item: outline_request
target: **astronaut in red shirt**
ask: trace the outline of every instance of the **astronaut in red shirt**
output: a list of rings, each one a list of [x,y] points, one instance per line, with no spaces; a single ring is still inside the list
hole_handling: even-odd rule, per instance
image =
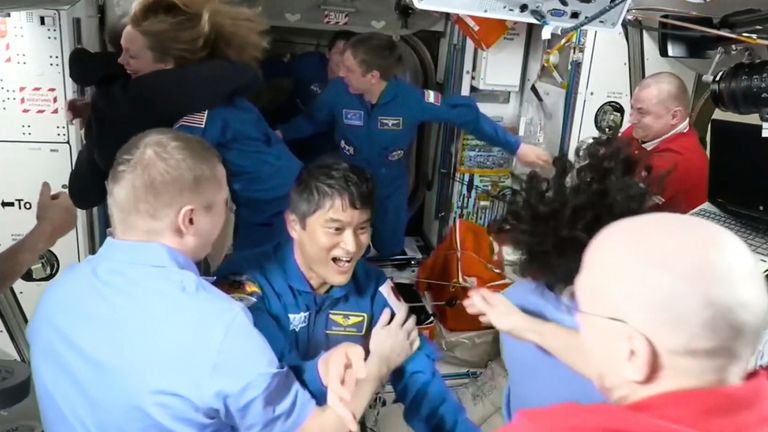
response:
[[[713,223],[690,216],[656,212],[619,220],[602,230],[587,246],[575,283],[575,311],[579,324],[579,343],[571,348],[589,360],[591,379],[612,404],[585,405],[569,404],[520,412],[501,432],[535,431],[548,432],[624,431],[685,432],[768,431],[768,371],[748,373],[748,365],[768,321],[768,290],[750,249],[735,234]],[[481,319],[495,324],[509,313],[505,309],[491,307]]]
[[[690,100],[687,86],[677,75],[667,72],[661,72],[649,76],[640,82],[632,97],[630,119],[631,126],[622,133],[622,137],[633,138],[640,154],[646,158],[653,169],[649,179],[657,191],[658,210],[682,213],[687,213],[707,201],[708,171],[708,159],[695,130],[690,126],[689,113]]]

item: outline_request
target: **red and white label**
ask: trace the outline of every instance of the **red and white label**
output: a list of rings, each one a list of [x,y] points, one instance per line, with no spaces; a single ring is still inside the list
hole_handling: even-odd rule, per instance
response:
[[[59,109],[57,106],[58,100],[56,88],[32,87],[19,87],[19,93],[21,110],[23,114],[59,114]]]
[[[0,39],[2,39],[6,38],[8,34],[7,19],[5,18],[0,18]]]
[[[324,24],[331,25],[344,26],[348,24],[349,20],[349,12],[341,10],[324,10]]]

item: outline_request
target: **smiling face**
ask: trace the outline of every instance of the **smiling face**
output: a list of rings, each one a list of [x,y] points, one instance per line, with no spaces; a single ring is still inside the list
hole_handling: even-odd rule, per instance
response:
[[[168,69],[174,67],[173,62],[160,62],[156,61],[154,53],[149,49],[146,38],[130,26],[127,26],[124,30],[120,41],[122,48],[122,53],[118,61],[125,69],[128,74],[133,78],[152,72],[163,69]]]
[[[687,118],[681,107],[672,105],[662,94],[662,88],[658,86],[645,85],[638,88],[632,96],[631,103],[630,122],[633,126],[633,137],[646,143],[663,137],[671,132],[676,128]]]
[[[288,230],[294,241],[294,255],[299,266],[305,276],[316,291],[325,292],[329,287],[345,285],[351,279],[355,266],[365,252],[370,243],[371,235],[371,210],[353,209],[346,201],[336,198],[306,219],[303,224],[295,215],[289,212],[286,217]]]

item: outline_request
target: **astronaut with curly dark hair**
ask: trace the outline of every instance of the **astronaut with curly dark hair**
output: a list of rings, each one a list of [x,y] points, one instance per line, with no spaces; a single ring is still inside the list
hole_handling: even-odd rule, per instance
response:
[[[597,138],[581,148],[574,164],[561,156],[554,161],[555,173],[550,179],[532,171],[526,178],[521,189],[512,198],[505,216],[490,229],[496,241],[512,246],[522,254],[518,272],[523,278],[501,293],[480,289],[472,290],[464,305],[470,313],[480,315],[481,321],[492,324],[501,331],[501,351],[508,373],[508,385],[503,406],[506,421],[511,420],[519,410],[570,402],[586,404],[599,403],[605,400],[584,373],[586,368],[576,346],[576,323],[572,308],[572,285],[585,248],[592,237],[605,226],[619,219],[649,211],[653,203],[648,181],[650,168],[624,140],[619,138]],[[492,313],[498,310],[504,311],[497,317]]]

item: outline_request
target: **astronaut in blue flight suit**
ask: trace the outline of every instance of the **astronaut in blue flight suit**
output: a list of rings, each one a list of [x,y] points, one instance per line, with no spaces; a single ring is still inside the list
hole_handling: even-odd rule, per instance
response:
[[[273,243],[287,237],[283,215],[288,206],[290,190],[300,170],[302,165],[267,124],[258,109],[246,100],[240,97],[229,104],[205,111],[188,115],[177,122],[174,128],[203,138],[219,151],[226,171],[232,200],[235,206],[235,222],[233,238],[233,251],[241,251]]]
[[[339,160],[322,160],[305,167],[292,190],[290,207],[286,214],[286,225],[292,239],[261,250],[233,254],[218,270],[215,284],[222,287],[234,280],[252,282],[250,310],[256,326],[269,342],[279,360],[288,366],[320,404],[326,397],[326,390],[318,378],[316,364],[318,355],[342,342],[352,342],[367,346],[372,327],[388,309],[405,313],[408,307],[396,293],[393,285],[380,269],[361,259],[370,241],[371,212],[374,201],[372,178],[360,168]],[[468,419],[464,409],[442,379],[435,366],[437,354],[433,345],[421,337],[414,335],[415,341],[420,341],[418,349],[389,376],[397,398],[405,407],[404,416],[409,426],[417,432],[454,431],[475,431],[479,429]],[[372,353],[376,347],[373,343],[367,347]]]
[[[328,43],[328,52],[315,51],[303,52],[288,60],[274,56],[261,64],[265,80],[290,78],[292,85],[291,97],[276,109],[271,111],[267,117],[270,124],[277,124],[286,122],[305,111],[323,91],[330,80],[338,77],[345,45],[348,40],[355,36],[353,32],[341,30],[333,33]],[[308,163],[326,154],[335,152],[338,147],[333,138],[333,131],[328,130],[312,136],[304,137],[295,140],[285,141],[289,148],[300,161]]]
[[[551,165],[551,157],[543,150],[525,143],[479,111],[477,105],[471,98],[460,96],[443,97],[435,91],[419,89],[396,78],[395,73],[403,61],[396,42],[389,36],[377,33],[368,33],[356,36],[347,42],[340,73],[341,78],[332,80],[307,112],[278,128],[278,132],[285,140],[293,140],[334,128],[336,142],[344,159],[367,170],[373,176],[376,187],[376,210],[373,223],[373,246],[381,256],[392,256],[402,251],[408,218],[407,203],[409,176],[407,157],[410,145],[416,137],[419,125],[425,122],[445,122],[454,124],[480,139],[514,154],[522,164],[535,168]]]

